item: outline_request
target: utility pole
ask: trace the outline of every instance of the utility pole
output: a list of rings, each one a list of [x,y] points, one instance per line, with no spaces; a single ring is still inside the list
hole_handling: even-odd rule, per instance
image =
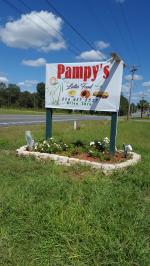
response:
[[[33,96],[34,94],[34,108],[36,111],[36,94],[34,92]]]
[[[143,118],[144,104],[144,93],[143,96],[141,99],[141,118]]]
[[[130,109],[131,107],[131,99],[132,91],[134,76],[135,72],[138,70],[138,66],[133,65],[131,68],[130,73],[131,71],[131,82],[129,96],[129,102],[128,109],[127,120],[129,120],[131,111]]]

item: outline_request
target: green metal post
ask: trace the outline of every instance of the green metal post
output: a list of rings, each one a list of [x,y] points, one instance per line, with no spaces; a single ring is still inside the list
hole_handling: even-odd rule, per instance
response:
[[[116,141],[117,127],[117,122],[118,114],[117,112],[113,112],[111,116],[111,125],[110,140],[110,152],[111,154],[115,154]]]
[[[46,134],[46,139],[53,137],[52,136],[52,109],[50,108],[46,108],[46,130],[45,134],[46,132],[45,136]]]

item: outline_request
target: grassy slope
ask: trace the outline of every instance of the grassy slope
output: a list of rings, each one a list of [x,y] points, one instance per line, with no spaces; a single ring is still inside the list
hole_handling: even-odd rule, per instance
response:
[[[50,265],[54,266],[65,265],[109,265],[128,266],[137,265],[148,266],[150,262],[148,252],[148,224],[149,218],[148,214],[150,198],[149,192],[150,162],[150,144],[149,137],[150,123],[128,122],[120,122],[118,133],[118,144],[121,148],[122,142],[131,143],[136,151],[142,153],[142,162],[136,166],[107,177],[97,170],[92,170],[88,167],[74,166],[70,167],[58,166],[51,162],[41,162],[31,158],[16,158],[14,151],[15,148],[24,143],[24,131],[27,127],[22,127],[0,128],[0,153],[1,163],[0,180],[1,184],[0,191],[2,205],[1,212],[1,245],[2,265]],[[108,136],[108,122],[83,122],[81,130],[73,133],[72,124],[56,124],[54,128],[54,135],[63,136],[66,140],[77,139],[89,140],[103,136]],[[44,128],[40,126],[26,126],[31,129],[35,138],[42,138]]]

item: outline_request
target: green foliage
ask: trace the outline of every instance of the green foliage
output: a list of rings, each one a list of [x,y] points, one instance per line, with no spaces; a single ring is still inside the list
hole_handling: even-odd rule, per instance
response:
[[[131,113],[135,113],[137,110],[137,105],[136,105],[133,103],[131,103]]]
[[[137,105],[138,109],[142,109],[140,110],[145,111],[149,109],[150,107],[150,103],[146,100],[142,99],[142,101],[141,99]]]
[[[43,83],[38,83],[37,86],[37,92],[33,93],[31,93],[28,91],[20,91],[20,87],[15,84],[8,84],[8,86],[5,85],[7,84],[1,83],[0,84],[0,107],[12,107],[31,108],[43,108],[45,104],[45,84]]]
[[[3,106],[11,106],[16,105],[19,98],[20,92],[20,88],[15,84],[8,84],[8,86],[5,85],[7,84],[1,83],[0,84],[0,107]]]
[[[59,153],[67,150],[68,149],[68,145],[66,144],[61,140],[57,140],[53,138],[50,138],[50,139],[42,141],[43,142],[37,142],[35,145],[34,150],[37,151],[44,153]]]
[[[25,108],[44,108],[45,106],[45,83],[41,82],[37,84],[35,93],[31,93],[27,91],[23,92],[21,92],[19,87],[18,86],[14,84],[9,84],[7,87],[5,83],[0,83],[0,107],[12,107],[10,106]],[[120,104],[120,108],[119,115],[123,115],[127,114],[128,106],[128,101],[122,94],[121,97]],[[97,114],[93,111],[79,111],[77,112],[89,114]],[[72,110],[68,110],[64,111],[63,109],[63,112],[72,113]],[[136,110],[136,106],[133,106],[132,110]]]
[[[142,101],[141,99],[137,105],[138,109],[142,110],[141,111],[141,118],[143,118],[143,113],[148,110],[150,110],[150,103],[146,100],[142,99]]]
[[[28,108],[32,108],[34,103],[33,102],[33,98],[30,92],[26,91],[25,91],[21,93],[17,104],[18,106]]]
[[[67,145],[61,138],[61,140],[54,138],[50,138],[50,139],[35,143],[34,151],[38,151],[44,153],[55,153],[69,156],[74,155],[72,156],[77,155],[85,153],[88,154],[93,157],[98,158],[104,158],[101,153],[106,151],[109,152],[109,139],[107,138],[102,139],[101,142],[96,140],[96,141],[88,143],[84,142],[80,140],[77,140],[73,142],[69,143],[67,141]]]
[[[38,83],[36,88],[37,90],[37,95],[38,107],[43,108],[44,108],[45,104],[45,83],[41,82],[42,83]]]
[[[85,143],[84,142],[80,140],[76,140],[76,141],[72,143],[74,147],[84,147],[85,145]]]
[[[128,101],[122,94],[120,100],[120,106],[119,113],[122,117],[122,115],[126,115],[128,111],[128,104],[129,106]]]

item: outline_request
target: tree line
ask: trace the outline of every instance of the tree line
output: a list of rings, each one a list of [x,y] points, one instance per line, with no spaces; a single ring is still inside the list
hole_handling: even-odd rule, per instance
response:
[[[44,108],[45,100],[45,85],[42,81],[41,83],[38,83],[36,87],[36,92],[32,93],[28,91],[21,91],[19,86],[15,84],[10,84],[6,85],[5,83],[0,83],[0,107],[6,107],[25,108],[33,108],[37,109],[40,108]]]
[[[43,109],[44,109],[45,103],[45,83],[41,82],[36,85],[36,91],[32,93],[33,92],[25,91],[21,91],[19,86],[15,84],[10,84],[6,85],[6,84],[1,82],[0,85],[0,107],[24,108]],[[121,96],[120,103],[120,107],[119,114],[122,115],[126,115],[128,111],[128,100],[122,94]],[[141,109],[141,108],[145,110],[147,109],[149,105],[147,101],[143,100],[136,105],[133,102],[131,105],[131,112],[133,113],[137,111],[137,109]],[[72,110],[68,110],[69,113]]]

